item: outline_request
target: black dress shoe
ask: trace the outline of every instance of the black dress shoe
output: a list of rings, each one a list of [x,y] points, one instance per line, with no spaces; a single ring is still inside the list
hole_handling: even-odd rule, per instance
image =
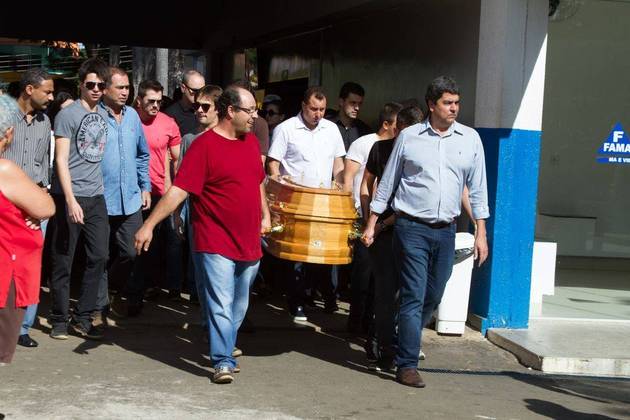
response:
[[[33,339],[27,334],[24,334],[19,336],[17,344],[21,346],[28,347],[36,347],[38,346],[38,342]]]

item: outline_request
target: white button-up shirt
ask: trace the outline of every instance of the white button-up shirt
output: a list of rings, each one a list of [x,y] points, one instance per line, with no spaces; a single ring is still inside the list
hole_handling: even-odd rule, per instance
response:
[[[271,146],[267,156],[280,162],[280,175],[289,175],[297,183],[305,186],[330,188],[333,175],[333,167],[334,159],[345,155],[344,143],[337,127],[334,123],[324,119],[320,120],[317,126],[312,130],[305,125],[301,113],[278,125],[274,130]]]

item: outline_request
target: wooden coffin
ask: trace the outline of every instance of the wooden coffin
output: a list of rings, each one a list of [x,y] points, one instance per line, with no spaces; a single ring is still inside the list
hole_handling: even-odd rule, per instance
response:
[[[295,184],[285,177],[269,177],[267,181],[266,192],[272,218],[272,225],[277,227],[274,232],[264,238],[263,243],[267,251],[278,258],[295,261],[324,264],[346,264],[352,261],[352,248],[351,237],[356,236],[355,223],[358,218],[351,193],[331,189],[303,187]]]

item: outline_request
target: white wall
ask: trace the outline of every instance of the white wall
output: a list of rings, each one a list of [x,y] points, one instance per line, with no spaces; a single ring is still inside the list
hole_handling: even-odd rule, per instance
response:
[[[630,257],[630,165],[621,166],[598,164],[595,160],[597,150],[616,122],[620,122],[626,130],[630,130],[630,3],[594,0],[583,2],[564,2],[568,7],[560,20],[549,22],[548,54],[547,59],[538,211],[543,217],[537,228],[537,236],[557,241],[559,255],[580,255]]]
[[[416,97],[424,106],[424,96],[427,84],[434,78],[442,74],[451,75],[459,82],[462,93],[462,104],[460,121],[469,124],[473,123],[479,28],[479,1],[439,0],[415,2],[390,11],[333,27],[324,32],[322,84],[332,102],[329,106],[336,108],[337,97],[340,86],[347,81],[356,81],[366,89],[365,105],[360,114],[360,118],[375,125],[379,109],[385,102]]]

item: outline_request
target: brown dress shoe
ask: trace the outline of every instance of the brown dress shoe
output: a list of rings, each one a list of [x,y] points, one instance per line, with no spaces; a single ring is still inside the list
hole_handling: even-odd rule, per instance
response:
[[[423,380],[418,372],[416,368],[402,368],[397,370],[396,377],[397,382],[407,386],[419,388],[424,388],[425,384]]]

